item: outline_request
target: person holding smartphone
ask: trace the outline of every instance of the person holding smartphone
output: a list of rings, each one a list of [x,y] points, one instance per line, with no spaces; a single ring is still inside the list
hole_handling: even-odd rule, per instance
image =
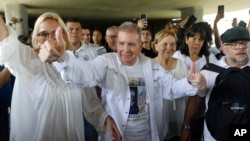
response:
[[[157,54],[153,49],[151,44],[152,38],[151,32],[149,28],[148,29],[148,24],[146,20],[148,18],[142,18],[145,17],[141,15],[141,18],[137,21],[137,25],[141,30],[141,39],[143,48],[142,48],[141,52],[146,56],[151,58],[155,58],[157,55]]]

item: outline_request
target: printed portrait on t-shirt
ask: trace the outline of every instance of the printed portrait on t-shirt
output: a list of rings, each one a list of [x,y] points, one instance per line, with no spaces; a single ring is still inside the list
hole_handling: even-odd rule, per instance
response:
[[[145,112],[146,99],[146,95],[145,82],[143,78],[139,77],[129,77],[129,82],[131,97],[130,109],[129,114],[142,114],[140,113]]]

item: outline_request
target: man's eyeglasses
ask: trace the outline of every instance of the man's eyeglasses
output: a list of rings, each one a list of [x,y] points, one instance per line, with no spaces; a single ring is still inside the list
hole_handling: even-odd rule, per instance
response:
[[[250,42],[248,41],[242,41],[238,42],[231,42],[222,44],[225,46],[228,46],[232,49],[238,49],[241,45],[242,48],[249,47],[250,47]]]
[[[50,35],[52,38],[52,39],[56,39],[55,32],[55,30],[54,30],[50,32],[44,31],[43,31],[37,34],[37,35],[39,38],[39,39],[44,41],[49,39]]]

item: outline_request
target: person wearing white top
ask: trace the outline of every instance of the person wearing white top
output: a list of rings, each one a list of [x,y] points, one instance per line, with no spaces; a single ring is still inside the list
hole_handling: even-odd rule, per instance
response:
[[[29,141],[33,140],[38,141],[50,140],[59,141],[84,140],[84,133],[82,113],[82,102],[86,104],[86,108],[88,111],[88,107],[95,107],[94,116],[100,128],[104,128],[105,123],[109,129],[112,129],[111,134],[116,131],[116,126],[110,117],[104,112],[100,112],[101,105],[88,99],[89,98],[81,100],[81,88],[77,86],[65,82],[61,79],[60,74],[52,64],[42,62],[39,58],[39,50],[46,45],[56,41],[56,29],[61,30],[61,36],[64,40],[63,42],[66,49],[73,49],[73,47],[70,43],[66,31],[66,27],[59,14],[48,12],[40,15],[35,24],[32,39],[34,49],[19,42],[15,33],[12,29],[6,26],[1,16],[0,17],[0,64],[4,64],[16,78],[13,92],[11,110],[11,127],[10,140],[14,141],[18,140],[23,141]],[[56,60],[54,57],[50,59]],[[114,133],[119,135],[119,132]]]
[[[166,72],[171,73],[175,78],[180,79],[185,78],[188,74],[188,70],[187,66],[182,60],[174,58],[173,55],[175,53],[177,46],[177,37],[174,31],[172,31],[165,29],[163,29],[156,33],[155,38],[153,42],[153,47],[157,52],[158,56],[154,59],[159,63],[165,68]],[[179,139],[179,134],[181,130],[181,125],[183,121],[185,111],[187,102],[187,97],[183,97],[173,100],[164,100],[164,126],[165,124],[164,131],[164,139],[168,141],[174,140],[175,139]]]
[[[74,18],[70,18],[65,21],[67,29],[68,29],[67,32],[69,36],[69,39],[72,44],[75,48],[75,49],[72,53],[76,58],[87,61],[92,60],[97,56],[95,49],[81,42],[82,33],[81,28],[81,24],[79,20]],[[95,127],[92,125],[95,125],[95,122],[91,123],[88,122],[92,120],[92,118],[86,120],[86,115],[88,115],[89,114],[85,114],[85,117],[83,114],[84,120],[84,121],[85,141],[97,141],[98,139],[98,134],[96,130],[99,127]],[[84,96],[89,95],[86,97],[92,97],[92,100],[98,101],[101,102],[100,101],[97,96],[97,93],[95,87],[87,87],[82,89],[82,99],[83,99],[87,98]],[[94,110],[95,112],[94,107],[89,107],[89,113],[93,112]],[[84,104],[83,102],[83,109],[86,109]],[[101,112],[105,112],[104,109],[100,109],[103,111]],[[86,112],[86,110],[83,110],[83,112]]]
[[[209,62],[212,63],[216,63],[217,61],[216,57],[211,53],[209,52],[208,47],[207,35],[205,31],[200,25],[201,24],[194,24],[190,29],[186,31],[185,37],[182,46],[180,46],[179,50],[174,53],[173,57],[181,60],[185,62],[190,69],[190,66],[193,61],[194,62],[196,67],[196,72],[200,72],[201,68],[206,64]],[[183,126],[182,124],[183,130],[181,132],[180,137],[185,139],[190,138],[191,132],[192,134],[192,140],[199,141],[200,141],[202,137],[202,133],[204,114],[204,99],[202,99],[198,96],[196,95],[192,97],[189,97],[186,108],[188,109],[190,104],[193,104],[197,106],[195,107],[200,107],[193,113],[196,115],[189,115],[185,114],[183,121]],[[190,133],[190,124],[192,124],[191,131]],[[190,122],[193,121],[192,123]]]
[[[232,28],[227,30],[224,34],[222,38],[222,46],[221,48],[225,56],[221,58],[221,60],[216,64],[219,66],[226,68],[232,67],[243,68],[250,65],[248,52],[250,47],[250,38],[249,33],[246,28],[240,27],[234,27]],[[209,71],[207,70],[202,70],[201,72],[204,76],[206,79],[206,93],[199,93],[199,96],[205,97],[206,107],[206,109],[209,108],[208,105],[209,98],[212,90],[214,86],[215,80],[218,73]],[[204,141],[213,141],[217,140],[210,133],[207,128],[206,122],[204,122]],[[219,113],[213,113],[216,115]],[[233,89],[235,88],[230,88]]]
[[[205,82],[204,77],[199,73],[194,72],[194,64],[190,70],[188,77],[184,78],[180,80],[176,80],[171,74],[165,72],[165,70],[159,64],[140,53],[142,46],[140,38],[140,30],[137,25],[131,22],[125,22],[119,26],[117,49],[117,53],[110,53],[99,56],[92,61],[87,62],[83,61],[79,62],[73,57],[64,52],[59,53],[54,44],[48,45],[49,50],[45,49],[46,48],[40,50],[40,59],[45,62],[52,62],[61,73],[61,77],[68,83],[72,83],[83,87],[96,85],[98,84],[102,89],[102,98],[107,113],[113,118],[117,125],[122,137],[126,141],[139,141],[143,140],[148,141],[163,141],[163,99],[173,99],[188,95],[193,95],[197,92],[197,88],[200,89],[204,88]],[[57,46],[60,44],[60,50],[65,48],[63,44],[61,44],[63,40],[58,34]],[[110,135],[105,133],[105,140],[111,140]],[[53,56],[59,57],[56,61],[52,60]]]

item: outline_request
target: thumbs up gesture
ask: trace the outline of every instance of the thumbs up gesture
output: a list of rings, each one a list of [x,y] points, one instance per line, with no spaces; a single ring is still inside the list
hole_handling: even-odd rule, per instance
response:
[[[195,63],[193,62],[192,61],[190,69],[188,73],[188,79],[192,86],[193,86],[199,89],[204,89],[206,86],[206,81],[204,77],[201,73],[195,72]]]
[[[49,62],[50,63],[55,61],[62,62],[65,60],[66,56],[65,52],[66,48],[66,43],[64,39],[64,36],[62,27],[58,27],[55,32],[56,40],[48,40],[40,46],[40,48],[38,56],[40,57],[41,61],[45,62]]]

